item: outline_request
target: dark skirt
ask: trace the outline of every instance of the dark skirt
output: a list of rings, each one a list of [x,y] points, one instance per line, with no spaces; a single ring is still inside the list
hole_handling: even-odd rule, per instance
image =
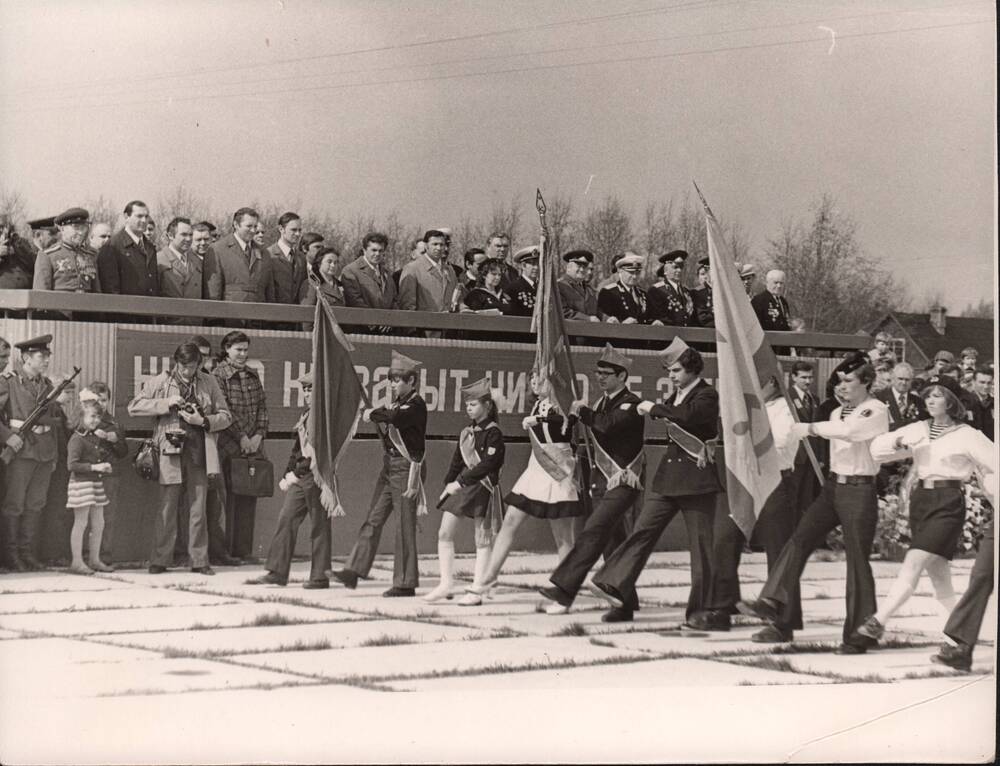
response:
[[[911,493],[909,513],[911,534],[910,548],[930,552],[951,560],[961,540],[966,511],[962,489],[955,487],[928,489],[919,486]]]
[[[583,515],[583,507],[579,500],[575,500],[552,502],[545,502],[528,498],[521,494],[512,491],[507,494],[504,499],[505,504],[516,508],[533,517],[540,519],[552,519],[576,517]]]
[[[480,482],[460,488],[457,492],[447,498],[442,506],[442,510],[457,516],[472,518],[480,518],[486,516],[488,512],[491,494]]]

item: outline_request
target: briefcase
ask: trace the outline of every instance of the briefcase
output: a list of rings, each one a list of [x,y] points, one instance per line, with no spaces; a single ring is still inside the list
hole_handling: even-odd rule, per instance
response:
[[[230,477],[231,489],[234,494],[255,497],[272,497],[274,493],[274,473],[272,463],[265,457],[257,455],[246,457],[236,457],[231,459],[230,466]]]

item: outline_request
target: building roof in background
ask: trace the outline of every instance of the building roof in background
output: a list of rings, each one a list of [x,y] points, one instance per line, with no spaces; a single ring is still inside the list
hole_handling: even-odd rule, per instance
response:
[[[888,319],[894,319],[906,332],[927,358],[931,359],[938,350],[951,351],[958,360],[963,349],[970,346],[975,347],[979,352],[981,361],[986,361],[994,358],[994,320],[989,318],[956,317],[946,316],[944,333],[939,333],[932,324],[929,313],[889,312],[872,329],[872,335],[883,327]]]

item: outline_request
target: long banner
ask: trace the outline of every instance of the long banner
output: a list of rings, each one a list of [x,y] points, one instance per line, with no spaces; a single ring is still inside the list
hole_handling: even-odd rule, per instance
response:
[[[455,436],[467,422],[460,394],[461,387],[486,375],[502,393],[500,425],[507,433],[520,434],[520,422],[531,406],[529,376],[535,353],[531,344],[489,343],[472,341],[353,335],[355,369],[375,406],[388,404],[391,396],[388,364],[393,347],[422,362],[420,389],[429,409],[428,435]],[[312,367],[309,335],[257,335],[251,332],[250,365],[258,372],[264,385],[272,432],[291,432],[303,404],[296,380]],[[158,329],[118,329],[116,335],[114,373],[115,412],[129,431],[149,428],[149,419],[128,417],[126,408],[144,380],[169,368],[171,355],[188,334]],[[649,350],[628,350],[634,362],[628,386],[643,398],[658,399],[666,389],[668,380],[656,352]],[[574,362],[584,398],[592,402],[598,395],[591,374],[601,353],[601,347],[573,347]],[[711,381],[716,375],[715,355],[706,355],[704,376]],[[211,328],[201,328],[217,348],[220,334],[212,335]],[[372,425],[363,423],[358,432],[374,433]]]

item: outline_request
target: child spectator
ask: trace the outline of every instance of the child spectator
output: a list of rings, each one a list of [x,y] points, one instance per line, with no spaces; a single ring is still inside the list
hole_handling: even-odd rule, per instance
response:
[[[82,402],[80,424],[69,439],[67,465],[70,475],[67,491],[67,507],[74,511],[74,522],[70,539],[72,558],[70,571],[79,574],[91,575],[96,571],[109,572],[114,570],[100,560],[99,553],[104,526],[103,508],[108,503],[102,477],[112,471],[111,465],[97,435],[101,421],[101,409],[95,401]],[[83,537],[89,521],[90,530],[90,567],[83,562]]]
[[[100,560],[113,566],[114,558],[112,549],[123,462],[128,454],[128,446],[124,430],[110,414],[110,387],[102,381],[93,381],[80,392],[80,401],[94,401],[100,410],[101,417],[99,426],[95,433],[106,458],[112,465],[112,471],[103,477],[104,487],[108,502],[104,509],[104,533],[101,541]]]

